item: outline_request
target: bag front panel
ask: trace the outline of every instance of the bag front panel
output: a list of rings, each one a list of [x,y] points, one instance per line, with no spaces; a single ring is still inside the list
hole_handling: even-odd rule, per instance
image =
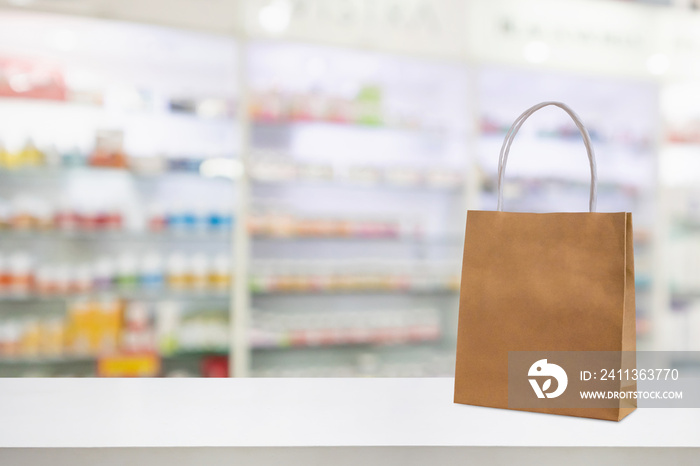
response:
[[[467,219],[460,299],[455,395],[455,402],[508,408],[508,351],[621,351],[626,287],[626,234],[627,218],[625,213],[561,213],[541,214],[477,211],[469,211]],[[617,420],[617,411],[600,408],[558,413]]]

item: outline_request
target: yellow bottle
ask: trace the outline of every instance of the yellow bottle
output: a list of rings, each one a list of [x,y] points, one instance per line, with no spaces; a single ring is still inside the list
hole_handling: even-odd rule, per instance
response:
[[[23,151],[19,150],[21,151],[15,152],[6,151],[4,158],[4,168],[10,170],[14,170],[22,167],[22,155]]]
[[[191,282],[191,274],[189,273],[187,261],[183,254],[175,253],[170,256],[168,261],[166,279],[168,285],[171,290],[178,291],[182,291],[188,288]]]
[[[228,258],[225,254],[221,254],[216,256],[209,274],[209,286],[211,290],[222,292],[229,288],[231,283],[231,276],[230,263]]]
[[[45,164],[45,157],[44,153],[39,150],[30,138],[25,146],[19,153],[19,167],[25,167],[34,168],[42,166]]]

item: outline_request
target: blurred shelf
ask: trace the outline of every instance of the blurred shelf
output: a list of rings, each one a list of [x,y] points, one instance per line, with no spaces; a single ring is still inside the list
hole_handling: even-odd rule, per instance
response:
[[[342,349],[363,348],[414,346],[425,345],[437,342],[442,338],[438,337],[436,338],[430,338],[410,340],[398,340],[391,342],[376,342],[372,341],[356,342],[323,343],[311,344],[282,344],[274,345],[256,344],[251,346],[251,349],[260,352],[267,352],[301,350],[322,350],[332,348]]]
[[[518,177],[506,178],[506,184],[512,187],[516,186],[522,189],[534,190],[539,189],[562,188],[568,188],[586,190],[590,190],[590,180],[582,180],[576,179],[541,177],[533,176],[531,177]],[[644,191],[642,187],[623,182],[599,180],[597,182],[598,193],[609,191],[623,191],[633,196],[639,196]],[[487,192],[496,193],[497,191],[498,178],[494,176],[485,176],[483,189]]]
[[[555,134],[547,134],[539,132],[518,135],[518,144],[531,145],[548,146],[554,148],[558,147],[563,148],[569,146],[575,146],[580,147],[583,142],[582,138],[578,131],[574,129],[571,135]],[[599,137],[595,137],[591,134],[593,144],[595,148],[601,147],[612,148],[634,153],[649,151],[653,151],[653,145],[651,141],[637,140],[629,140],[605,139]],[[480,140],[484,143],[489,144],[502,144],[508,130],[501,132],[482,132]],[[510,122],[506,127],[510,128]]]
[[[457,192],[464,187],[465,183],[457,183],[441,185],[422,182],[414,183],[408,183],[392,182],[384,180],[373,182],[343,178],[321,179],[302,178],[286,179],[273,179],[251,178],[256,187],[288,187],[292,186],[303,187],[320,187],[329,188],[366,190],[377,189],[414,191],[431,191],[446,192],[450,191]]]
[[[27,168],[12,170],[4,170],[0,169],[0,180],[4,182],[16,180],[16,181],[62,179],[61,177],[67,176],[79,173],[91,173],[120,174],[131,177],[138,181],[156,181],[163,178],[170,177],[194,177],[206,179],[217,179],[232,182],[232,178],[224,176],[204,176],[197,170],[168,170],[153,173],[136,171],[123,168],[109,167],[85,166],[76,166],[74,167],[50,168]]]
[[[295,235],[253,234],[252,238],[256,241],[260,242],[264,241],[279,242],[303,242],[326,241],[357,242],[369,241],[380,242],[412,243],[461,245],[464,241],[463,236],[441,236],[409,235],[405,234],[389,235],[344,236],[318,235]]]
[[[41,112],[61,110],[70,110],[82,112],[92,116],[106,112],[110,109],[104,102],[105,94],[101,91],[96,93],[81,94],[76,98],[69,94],[67,99],[61,100],[50,98],[40,98],[15,95],[10,96],[6,95],[0,96],[0,102],[4,105],[20,106],[30,111],[35,110]],[[167,110],[159,106],[143,105],[130,108],[130,116],[137,118],[152,117],[163,119],[186,119],[207,122],[231,122],[235,116],[232,112],[219,112],[213,115],[208,114],[204,115],[194,111],[187,111],[173,107],[174,102],[179,104],[178,100],[167,99]]]
[[[254,130],[287,131],[303,130],[308,129],[327,131],[345,130],[350,131],[381,132],[412,136],[427,136],[444,135],[449,131],[445,128],[407,127],[395,126],[383,124],[367,124],[356,122],[346,122],[319,120],[294,120],[290,119],[270,120],[266,120],[253,118],[251,121]]]
[[[186,292],[179,292],[167,290],[149,292],[108,290],[84,293],[60,295],[0,295],[0,302],[29,303],[61,303],[74,300],[112,298],[149,301],[162,300],[221,300],[230,298],[231,294],[227,292],[210,292],[204,291],[200,293],[192,291]],[[268,290],[254,290],[250,292],[256,296],[276,296],[283,297],[309,295],[325,295],[329,296],[338,295],[356,295],[391,294],[404,293],[420,295],[441,294],[457,294],[460,290],[449,287],[442,288],[400,288],[382,289],[378,288],[332,289]]]
[[[84,293],[60,295],[49,295],[45,296],[37,295],[0,295],[0,302],[35,303],[49,303],[54,302],[61,303],[71,300],[113,298],[117,298],[129,300],[142,300],[146,301],[159,300],[175,300],[179,299],[190,300],[215,300],[228,299],[231,293],[225,292],[180,292],[165,290],[149,292],[107,290]]]
[[[161,358],[167,359],[172,358],[195,357],[199,357],[217,355],[221,356],[228,355],[229,352],[227,348],[219,347],[213,347],[209,348],[196,348],[190,349],[184,348],[176,351],[172,353],[162,353]]]
[[[336,289],[311,289],[289,290],[269,290],[271,291],[257,290],[253,291],[253,296],[277,296],[285,298],[292,296],[315,295],[337,296],[348,295],[357,295],[364,294],[368,295],[381,294],[391,294],[404,293],[420,295],[429,295],[433,294],[437,295],[444,294],[448,295],[459,293],[459,289],[446,287],[442,288],[392,288],[388,289],[376,288]]]
[[[683,148],[693,150],[695,151],[700,150],[700,141],[695,139],[688,139],[684,140],[678,139],[669,139],[668,137],[663,139],[662,144],[670,147],[677,148]]]
[[[273,153],[276,155],[265,154],[254,154],[250,157],[254,160],[249,170],[251,181],[258,187],[333,187],[349,189],[384,189],[454,191],[465,186],[467,179],[467,167],[426,167],[396,165],[382,166],[364,164],[352,165],[340,168],[332,165],[298,159],[295,155],[287,153]]]
[[[392,338],[381,338],[369,333],[366,337],[356,338],[351,342],[346,336],[331,341],[321,336],[315,337],[307,330],[308,335],[302,338],[293,336],[289,337],[281,336],[274,341],[260,342],[251,342],[251,349],[263,351],[306,349],[343,348],[374,346],[386,347],[392,346],[419,345],[439,341],[442,337],[438,330],[422,335],[404,336],[399,335]],[[0,366],[77,365],[96,364],[99,356],[93,355],[65,355],[63,356],[28,356],[14,357],[0,356]],[[209,356],[228,356],[228,350],[224,348],[183,349],[172,353],[163,353],[158,356],[163,360],[173,360],[191,358],[201,358]],[[378,331],[386,331],[382,329]]]
[[[254,350],[279,350],[302,349],[337,347],[374,346],[392,346],[420,344],[438,341],[442,338],[438,328],[421,335],[417,334],[410,336],[406,333],[390,337],[382,337],[378,334],[389,329],[376,329],[373,331],[367,331],[365,336],[353,337],[349,334],[332,333],[325,337],[321,331],[314,332],[299,330],[294,333],[305,333],[305,335],[282,335],[268,341],[255,341],[250,345]],[[398,329],[399,333],[405,330]]]
[[[207,232],[165,232],[161,233],[141,232],[111,231],[77,232],[51,230],[47,231],[34,231],[0,230],[0,240],[25,241],[51,241],[55,240],[72,241],[152,242],[156,241],[183,242],[213,242],[230,244],[232,240],[232,233],[227,231],[213,233]],[[463,236],[389,235],[363,235],[351,236],[315,235],[251,234],[252,238],[257,241],[294,242],[331,241],[356,242],[370,241],[377,242],[393,242],[439,244],[463,244]]]
[[[92,355],[66,355],[64,356],[34,356],[8,357],[0,356],[0,366],[5,365],[19,366],[38,365],[57,365],[61,364],[65,365],[78,364],[95,364],[100,356]],[[169,360],[187,358],[193,358],[220,355],[228,355],[228,350],[219,348],[203,349],[183,350],[172,353],[160,354],[160,358],[164,360]]]
[[[0,240],[27,241],[107,241],[116,242],[120,241],[129,242],[158,242],[162,241],[175,242],[190,242],[223,243],[230,244],[232,240],[232,233],[228,231],[216,232],[165,232],[160,233],[119,231],[60,231],[56,230],[36,231],[0,230]]]
[[[694,290],[674,290],[672,287],[670,290],[670,294],[673,299],[684,300],[696,300],[700,299],[700,289]]]
[[[24,365],[41,365],[74,364],[95,364],[97,359],[95,356],[34,356],[12,357],[8,357],[0,356],[0,366],[5,365],[21,366]]]

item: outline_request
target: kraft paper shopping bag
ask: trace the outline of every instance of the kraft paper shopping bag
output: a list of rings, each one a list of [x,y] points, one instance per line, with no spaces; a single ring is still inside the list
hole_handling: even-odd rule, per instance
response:
[[[620,213],[596,213],[596,164],[591,140],[579,117],[567,106],[559,102],[545,102],[531,107],[514,122],[502,146],[498,175],[498,211],[468,211],[461,282],[454,402],[495,407],[620,421],[635,409],[637,402],[628,400],[598,402],[584,407],[577,404],[573,397],[587,382],[561,364],[547,363],[546,352],[571,352],[565,355],[618,354],[636,351],[632,214]],[[511,142],[524,122],[532,113],[550,104],[566,111],[580,130],[591,163],[590,213],[503,213],[503,181]],[[531,353],[546,355],[515,371],[514,355]],[[634,358],[608,357],[611,370],[634,368]],[[549,368],[562,366],[563,377],[544,377],[544,382],[537,382],[537,375],[548,375]],[[606,381],[608,389],[620,390],[625,381]],[[513,405],[519,398],[531,399],[531,405]],[[560,392],[571,398],[564,404]],[[626,388],[636,390],[634,383]]]

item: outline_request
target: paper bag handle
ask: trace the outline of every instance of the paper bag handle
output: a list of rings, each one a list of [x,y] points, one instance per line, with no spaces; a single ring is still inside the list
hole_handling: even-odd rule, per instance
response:
[[[590,137],[588,132],[578,115],[569,107],[562,102],[548,101],[535,105],[524,112],[518,117],[510,128],[503,143],[500,153],[498,175],[498,198],[497,211],[503,211],[503,183],[505,175],[505,169],[511,144],[520,128],[527,118],[535,112],[540,109],[547,106],[555,106],[560,108],[567,112],[574,122],[582,135],[587,152],[589,160],[591,175],[591,181],[589,203],[589,208],[590,212],[596,212],[597,190],[597,174],[595,156]]]

